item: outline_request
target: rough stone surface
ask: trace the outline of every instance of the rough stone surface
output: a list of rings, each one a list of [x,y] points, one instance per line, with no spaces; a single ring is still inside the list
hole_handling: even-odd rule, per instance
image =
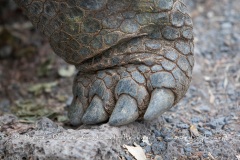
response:
[[[7,130],[1,129],[0,136],[1,136],[0,143],[1,149],[0,153],[1,159],[61,159],[94,159],[98,160],[107,159],[118,159],[120,155],[120,151],[122,150],[121,145],[126,144],[130,145],[140,137],[140,134],[147,133],[146,130],[150,125],[147,123],[141,123],[135,122],[129,125],[124,126],[120,127],[113,127],[106,124],[99,126],[81,126],[78,130],[68,129],[64,129],[53,122],[50,119],[44,118],[36,122],[36,124],[32,126],[32,129],[28,130],[24,134],[20,134],[20,131],[12,133],[5,137],[6,131]],[[4,123],[3,119],[10,121],[13,116],[11,115],[7,115],[0,118],[0,124]],[[10,124],[14,126],[22,125],[16,120]],[[5,124],[1,127],[7,127],[9,124]]]

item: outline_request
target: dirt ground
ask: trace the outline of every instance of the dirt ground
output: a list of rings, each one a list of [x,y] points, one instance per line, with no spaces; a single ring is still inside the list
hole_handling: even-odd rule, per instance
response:
[[[193,18],[195,39],[195,64],[192,83],[186,95],[179,104],[166,113],[161,118],[161,125],[151,125],[148,136],[143,139],[136,139],[135,143],[140,145],[148,159],[206,159],[217,160],[219,159],[240,160],[240,13],[240,0],[188,0],[187,2]],[[19,119],[19,123],[32,124],[42,116],[46,116],[58,124],[66,128],[70,128],[66,115],[66,109],[70,104],[72,96],[71,90],[73,78],[75,73],[73,66],[67,64],[53,53],[46,38],[33,28],[31,24],[27,19],[12,1],[4,0],[0,0],[0,117],[10,113],[15,114]],[[135,157],[123,148],[122,152],[118,152],[119,158],[129,160]],[[0,127],[0,133],[7,133],[6,127]],[[0,159],[2,154],[0,150]]]

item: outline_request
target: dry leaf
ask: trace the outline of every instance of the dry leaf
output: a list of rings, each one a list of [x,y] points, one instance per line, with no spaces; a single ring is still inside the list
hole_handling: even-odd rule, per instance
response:
[[[204,76],[204,80],[206,81],[210,81],[212,79],[210,77],[206,76]]]
[[[15,106],[13,110],[13,111],[20,119],[19,121],[23,123],[34,123],[40,117],[47,116],[47,117],[55,113],[56,112],[51,109],[44,106],[46,105],[43,103],[36,103],[36,101],[30,100],[27,100],[23,101],[15,101],[16,108]]]
[[[132,146],[124,145],[122,146],[127,149],[130,154],[137,160],[146,160],[146,157],[144,151],[140,146],[136,145],[136,147]]]
[[[191,125],[190,128],[190,132],[192,137],[198,137],[200,135],[195,125]]]
[[[211,90],[208,88],[208,91],[210,96],[210,100],[209,100],[211,104],[214,104],[215,98],[215,97]]]
[[[237,159],[238,160],[240,160],[240,155],[236,155]]]
[[[228,84],[228,79],[227,76],[224,80],[224,87],[226,90],[226,88]]]
[[[54,81],[56,82],[42,83],[37,84],[30,86],[32,87],[29,87],[28,91],[34,93],[34,95],[39,95],[43,93],[41,92],[45,92],[47,93],[51,92],[52,88],[57,86],[58,84],[58,82]]]
[[[58,74],[62,77],[72,77],[74,75],[75,71],[76,71],[75,66],[71,65],[66,66],[68,67],[62,67],[58,70]]]
[[[212,160],[216,160],[209,151],[208,155]]]

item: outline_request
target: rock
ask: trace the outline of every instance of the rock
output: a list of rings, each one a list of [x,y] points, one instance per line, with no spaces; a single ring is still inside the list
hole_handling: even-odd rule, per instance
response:
[[[157,142],[153,144],[152,144],[151,148],[152,148],[153,153],[156,155],[160,154],[164,151],[166,150],[166,144],[163,142]]]
[[[171,130],[169,128],[163,127],[160,131],[161,137],[163,137],[163,139],[165,142],[169,142],[173,140],[173,134]]]
[[[172,117],[168,116],[164,117],[164,119],[165,119],[167,123],[173,123],[174,122]]]
[[[199,123],[200,119],[197,117],[193,117],[191,120],[192,123]]]
[[[238,119],[235,113],[232,113],[232,114],[226,117],[224,121],[226,124],[232,123],[233,122],[237,120]]]
[[[15,121],[16,123],[18,118],[14,115],[10,114],[6,114],[2,116],[0,116],[0,126],[5,125],[10,125],[15,123]]]
[[[208,124],[206,125],[208,126],[212,129],[216,129],[217,127],[217,122],[216,121],[212,121]]]
[[[154,130],[154,133],[155,137],[161,137],[162,135],[162,133],[158,130]]]
[[[160,133],[161,131],[161,135],[163,136],[163,138],[168,135],[171,134],[171,130],[169,128],[163,127],[162,129],[161,127]]]
[[[164,141],[167,142],[171,142],[174,138],[171,133],[170,135],[168,135],[164,136]]]
[[[151,146],[147,145],[149,146],[147,146],[144,148],[145,152],[146,153],[150,153],[151,151]]]
[[[178,128],[183,129],[188,129],[189,127],[189,125],[184,123],[181,123],[177,125]]]
[[[51,132],[55,133],[62,132],[64,130],[63,127],[59,126],[51,120],[45,117],[42,118],[36,122],[36,129],[40,131]]]
[[[210,137],[212,136],[212,132],[208,130],[204,130],[203,134],[205,135],[203,136]]]
[[[196,108],[199,110],[205,112],[209,112],[210,111],[210,107],[206,105],[202,105]]]
[[[204,152],[203,154],[203,158],[208,158],[208,153]]]
[[[190,153],[192,150],[191,146],[186,146],[185,148],[184,146],[184,150],[186,153]]]
[[[125,156],[126,160],[132,160],[132,158],[130,156],[126,155]]]
[[[147,144],[145,142],[141,142],[139,145],[142,147],[145,147]]]
[[[207,124],[206,125],[210,127],[212,129],[216,129],[218,126],[218,128],[222,128],[222,126],[226,124],[225,117],[219,117],[221,118],[217,118],[212,120]]]
[[[58,159],[60,157],[63,159],[117,159],[119,154],[122,150],[122,145],[132,143],[137,141],[137,137],[142,137],[142,134],[148,135],[146,134],[150,131],[150,127],[145,127],[148,125],[135,122],[131,124],[126,126],[116,127],[112,127],[107,124],[96,126],[83,126],[80,128],[75,130],[71,129],[65,129],[59,126],[48,118],[43,118],[36,122],[36,127],[21,134],[16,133],[12,134],[8,133],[9,136],[3,139],[0,139],[0,157],[3,156],[7,159],[31,159],[29,158],[38,159]],[[0,116],[0,123],[8,124],[12,124],[17,123],[16,117],[11,115]],[[151,147],[146,145],[145,150],[147,152],[151,152]],[[3,143],[7,141],[9,143]],[[11,148],[10,150],[7,148]]]

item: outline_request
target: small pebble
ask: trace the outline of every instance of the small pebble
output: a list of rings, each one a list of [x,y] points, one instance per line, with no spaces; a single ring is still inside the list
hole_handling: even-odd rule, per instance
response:
[[[208,130],[206,130],[202,133],[207,137],[208,137],[212,136],[212,132]]]
[[[0,141],[4,139],[5,135],[4,134],[0,132]]]
[[[149,146],[147,146],[144,148],[145,152],[146,153],[150,153],[151,151],[151,146],[147,145]]]
[[[222,128],[222,126],[226,124],[225,117],[221,117],[216,119],[215,119],[211,121],[209,121],[211,122],[206,125],[209,126],[211,129]]]
[[[141,147],[145,147],[147,144],[145,142],[141,142],[140,145]]]
[[[122,151],[119,152],[121,153],[119,153],[121,157],[124,157],[125,155],[126,154]]]
[[[171,130],[168,128],[164,127],[159,131],[161,132],[161,136],[164,138],[166,136],[171,134]]]
[[[228,124],[232,122],[233,121],[235,121],[233,118],[237,116],[233,114],[234,115],[230,115],[226,117],[224,121],[226,125],[227,124]]]
[[[160,131],[158,130],[154,130],[155,137],[161,137],[162,135]]]
[[[152,149],[153,153],[157,155],[158,154],[162,154],[160,153],[166,150],[166,144],[163,142],[158,142],[153,144],[152,145]]]
[[[198,130],[200,133],[204,133],[205,129],[206,128],[200,127],[198,127]]]
[[[181,123],[176,126],[179,128],[184,129],[188,129],[189,127],[189,125],[184,123]]]
[[[213,121],[207,124],[207,126],[208,126],[212,129],[216,129],[217,128],[217,124],[216,121]]]
[[[201,111],[205,112],[209,112],[210,111],[210,107],[205,105],[203,105],[196,108],[199,109]]]
[[[232,28],[232,24],[229,22],[223,22],[225,23],[221,23],[223,24],[221,25],[223,29],[228,29]]]
[[[126,160],[132,160],[132,158],[130,156],[126,155],[125,156]]]
[[[165,135],[164,140],[166,142],[171,142],[173,140],[173,136],[171,134],[166,136]]]
[[[173,140],[173,136],[172,131],[168,128],[165,127],[160,130],[161,134],[161,137],[163,137],[163,140],[166,142],[171,142]]]
[[[194,123],[199,123],[200,119],[197,117],[195,117],[191,119],[191,122]]]
[[[190,153],[192,150],[191,146],[186,146],[185,148],[184,146],[184,151]]]
[[[203,153],[203,158],[208,158],[208,153],[204,152],[206,153]]]
[[[164,117],[165,121],[168,123],[173,123],[173,118],[169,117]]]

